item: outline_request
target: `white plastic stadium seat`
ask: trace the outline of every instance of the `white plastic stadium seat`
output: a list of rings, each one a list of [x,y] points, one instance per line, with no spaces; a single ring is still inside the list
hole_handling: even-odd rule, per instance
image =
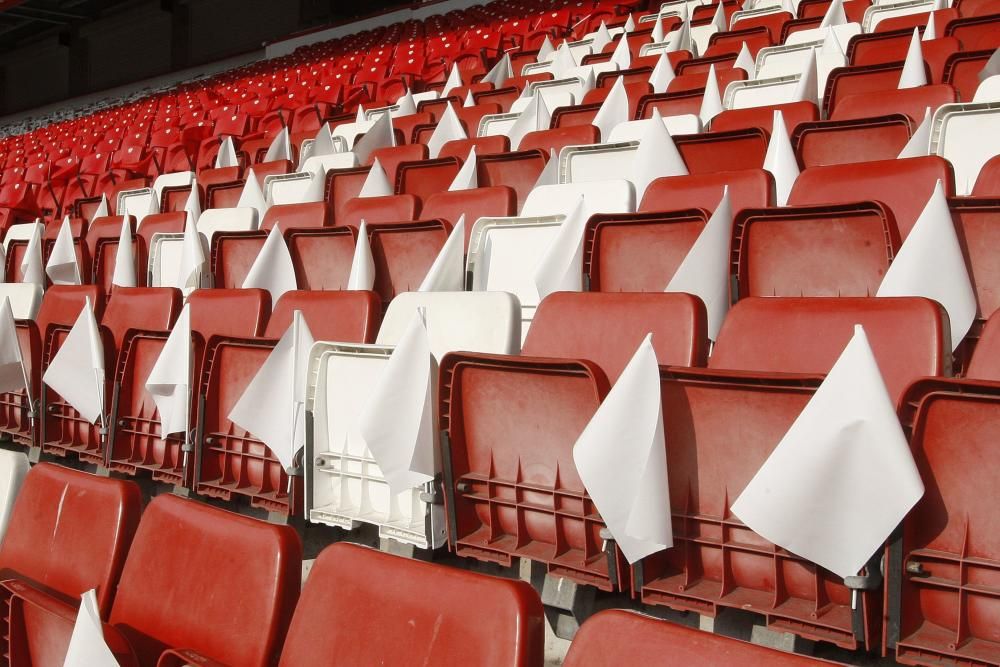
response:
[[[933,117],[930,152],[948,159],[954,169],[956,189],[958,195],[969,194],[977,179],[982,166],[991,158],[1000,153],[1000,102],[944,104],[936,110]]]
[[[533,217],[564,214],[575,206],[580,196],[584,197],[586,206],[590,213],[627,213],[635,211],[635,189],[630,181],[622,179],[612,180],[579,182],[540,186],[533,189],[526,199],[520,215],[527,217]]]

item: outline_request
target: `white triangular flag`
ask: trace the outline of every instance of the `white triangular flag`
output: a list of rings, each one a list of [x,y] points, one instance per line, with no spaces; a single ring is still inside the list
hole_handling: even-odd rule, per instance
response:
[[[112,285],[123,287],[137,287],[137,280],[135,256],[130,221],[130,216],[126,214],[123,218],[118,245],[116,250],[115,263],[112,279]]]
[[[723,8],[723,3],[719,2],[715,13],[712,22],[713,29],[712,34],[719,32],[724,32],[728,30],[728,25]]]
[[[942,184],[939,179],[929,200],[899,250],[883,278],[876,295],[880,297],[899,296],[920,296],[935,300],[945,308],[950,320],[952,349],[957,348],[974,322],[977,310],[976,294],[971,282]]]
[[[932,126],[933,122],[932,117],[932,109],[929,107],[925,107],[925,115],[921,123],[896,158],[901,158],[919,157],[929,155],[929,148]]]
[[[433,480],[436,472],[436,437],[434,391],[437,375],[437,366],[431,351],[425,323],[418,310],[393,351],[380,378],[359,418],[359,430],[389,485],[391,494],[398,494]]]
[[[670,502],[658,363],[650,334],[644,339],[574,445],[573,457],[580,478],[617,544],[630,564],[673,545]]]
[[[554,185],[558,184],[559,172],[559,159],[554,149],[550,147],[549,157],[543,170],[541,171],[532,188],[534,189],[544,185]]]
[[[610,60],[619,70],[623,70],[628,69],[631,65],[631,53],[628,41],[623,34],[618,42]]]
[[[704,302],[708,316],[708,337],[715,341],[730,306],[731,243],[733,216],[727,185],[721,199],[714,212],[672,277],[666,288],[665,292],[684,292],[696,295]]]
[[[283,160],[291,161],[292,159],[289,134],[287,126],[281,129],[270,145],[266,153],[263,162],[269,162]]]
[[[605,46],[611,43],[612,38],[604,21],[601,21],[600,25],[593,37],[590,45],[593,53],[598,54],[602,53]]]
[[[514,76],[509,55],[505,53],[481,80],[481,82],[491,83],[495,89],[501,88],[508,79]]]
[[[801,73],[792,97],[792,101],[804,101],[816,103],[819,99],[817,76],[817,58],[815,49],[809,49],[809,53],[804,67]]]
[[[371,166],[368,174],[357,196],[362,198],[388,196],[394,194],[393,186],[389,181],[386,173],[382,167],[377,157]]]
[[[417,291],[423,292],[436,291],[464,291],[465,281],[465,265],[464,258],[465,236],[465,214],[462,213]]]
[[[30,389],[28,377],[24,364],[11,306],[8,297],[4,296],[3,301],[0,305],[0,392],[14,392],[23,389]]]
[[[145,383],[145,387],[152,397],[158,412],[161,426],[160,437],[165,438],[170,434],[187,432],[190,427],[190,408],[193,364],[190,313],[190,304],[185,304],[170,332]]]
[[[992,55],[978,75],[977,74],[980,84],[986,79],[992,76],[1000,74],[1000,48],[998,48]]]
[[[377,149],[395,146],[395,137],[391,113],[383,112],[363,136],[354,143],[352,150],[355,154],[359,163],[364,164],[368,159],[371,153]]]
[[[828,28],[848,23],[842,0],[832,0],[820,24],[819,28]]]
[[[596,84],[596,80],[593,68],[588,68],[580,86],[580,90],[579,94],[581,99],[591,90],[593,90]]]
[[[548,129],[551,122],[551,115],[542,96],[536,91],[529,102],[511,126],[507,129],[505,133],[509,140],[512,151],[516,151],[525,135],[538,130]]]
[[[347,285],[347,290],[371,290],[374,285],[374,275],[375,269],[366,223],[362,220],[359,231]]]
[[[53,285],[80,285],[82,280],[72,234],[69,216],[65,216],[62,223],[45,268],[45,272]]]
[[[835,30],[827,30],[820,52],[827,64],[834,62],[846,64],[846,55]]]
[[[652,117],[647,124],[634,157],[634,174],[632,179],[636,192],[636,200],[640,201],[649,184],[657,178],[669,176],[688,175],[688,170],[658,110],[654,108]]]
[[[106,217],[109,215],[109,203],[106,194],[101,194],[101,202],[88,222],[93,223],[97,218]]]
[[[174,286],[181,289],[196,289],[201,286],[202,276],[207,264],[203,236],[197,229],[190,216],[188,216],[185,225],[179,270],[177,274],[177,280]]]
[[[662,23],[662,16],[657,15],[651,34],[651,43],[662,43],[665,39],[665,35]]]
[[[285,292],[296,290],[297,285],[293,261],[277,223],[270,231],[266,240],[245,277],[242,288],[259,288],[268,291],[271,296],[271,303],[275,305]]]
[[[721,98],[714,64],[711,64],[709,69],[699,115],[703,126],[707,126],[713,118],[724,110]]]
[[[238,166],[238,160],[234,144],[231,137],[227,136],[222,141],[216,159],[214,166],[216,168],[228,168]]]
[[[775,180],[776,194],[776,205],[781,206],[786,206],[792,188],[800,172],[798,163],[788,135],[782,112],[776,109],[773,113],[773,122],[772,131],[765,157],[763,168],[771,173]]]
[[[192,179],[190,192],[183,209],[186,214],[187,212],[187,217],[193,224],[197,225],[201,214],[201,210],[199,192],[197,182]]]
[[[472,90],[470,89],[467,91],[465,99],[463,103],[463,108],[467,108],[475,106],[475,101],[473,97]]]
[[[744,41],[734,64],[734,68],[743,69],[747,74],[748,80],[754,80],[756,69],[754,57],[751,54],[745,41]]]
[[[541,258],[534,274],[534,281],[540,300],[557,291],[582,291],[583,287],[582,273],[583,263],[583,251],[585,231],[589,216],[582,194],[577,203],[560,225],[557,233]]]
[[[244,187],[236,206],[238,208],[254,208],[257,212],[257,217],[258,221],[262,221],[268,207],[264,194],[255,175],[254,169],[250,168],[247,173]]]
[[[926,70],[922,52],[919,29],[914,27],[911,39],[904,64],[897,87],[899,89],[907,89],[927,85]]]
[[[442,97],[447,97],[452,90],[463,86],[463,82],[460,73],[458,69],[457,64],[453,64],[450,71],[441,94]]]
[[[295,455],[305,444],[304,404],[309,355],[314,339],[301,311],[295,310],[292,322],[247,387],[228,416],[231,421],[252,434],[266,445],[286,470],[292,470]]]
[[[624,81],[623,77],[618,77],[591,123],[599,129],[602,143],[608,142],[613,128],[620,124],[630,120],[628,96],[624,86]]]
[[[63,663],[63,667],[118,667],[119,663],[105,641],[102,624],[96,598],[95,590],[91,589],[81,595],[81,602]]]
[[[329,123],[323,123],[316,135],[313,142],[310,157],[325,155],[329,155],[335,153],[336,149],[331,129]],[[299,167],[301,169],[301,161]]]
[[[33,283],[44,289],[46,285],[46,276],[42,253],[42,233],[43,227],[39,222],[35,222],[20,266],[22,283]]]
[[[648,81],[654,93],[666,93],[670,83],[676,76],[666,51],[661,53]]]
[[[731,507],[734,514],[751,529],[768,540],[843,577],[856,576],[925,491],[863,326],[855,325],[855,333],[817,391]]]
[[[562,78],[568,71],[577,67],[577,63],[573,57],[565,40],[554,53],[550,66],[553,77],[557,79]]]
[[[447,191],[453,191],[473,189],[478,188],[477,165],[477,159],[475,147],[473,145],[462,167],[456,175],[449,187]]]
[[[366,118],[366,114],[363,105],[359,104],[356,111],[355,123],[361,123],[365,122]]]
[[[547,61],[555,53],[555,49],[548,35],[546,34],[541,45],[540,45],[536,59],[536,63],[541,63]]]
[[[696,46],[692,38],[691,30],[690,15],[687,15],[679,29],[671,33],[673,36],[670,43],[670,51],[689,51],[695,58],[698,55]],[[685,13],[687,14],[685,3]]]
[[[44,374],[42,381],[78,411],[85,420],[93,424],[103,419],[105,370],[103,345],[89,296],[72,328]]]
[[[407,89],[406,93],[397,100],[396,104],[398,108],[395,112],[396,117],[399,117],[409,115],[416,113],[416,105],[411,91]]]
[[[624,30],[626,34],[635,31],[636,27],[635,22],[631,13],[629,13],[624,25]]]
[[[922,36],[922,41],[931,41],[936,39],[936,27],[934,13],[932,10],[929,14],[926,26]]]
[[[452,104],[448,103],[445,111],[439,120],[433,132],[427,142],[428,154],[431,159],[437,158],[441,149],[448,141],[464,139],[468,138]]]

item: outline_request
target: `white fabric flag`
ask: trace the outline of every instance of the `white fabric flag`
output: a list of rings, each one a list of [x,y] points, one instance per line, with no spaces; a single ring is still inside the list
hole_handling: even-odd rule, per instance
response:
[[[545,166],[539,175],[532,189],[537,188],[543,185],[553,185],[558,184],[559,160],[557,155],[554,149],[550,148],[549,158]]]
[[[362,198],[386,196],[394,194],[394,189],[381,165],[380,161],[376,158],[373,163],[358,195],[357,196]]]
[[[433,480],[437,468],[435,439],[437,431],[435,424],[434,395],[437,373],[437,364],[432,354],[422,312],[418,311],[389,358],[383,373],[359,419],[359,431],[380,468],[394,495]]]
[[[925,115],[921,123],[896,158],[904,158],[925,156],[929,154],[929,148],[932,125],[932,109],[929,107],[925,107]]]
[[[463,165],[450,185],[447,191],[455,191],[473,189],[478,188],[477,165],[477,158],[475,146],[473,146],[470,151]]]
[[[463,103],[463,108],[467,108],[475,106],[475,101],[471,89],[467,91],[466,96]]]
[[[555,49],[548,35],[546,35],[543,40],[542,44],[540,45],[536,59],[536,63],[541,63],[547,61],[555,53]]]
[[[152,397],[158,411],[161,428],[160,434],[162,439],[173,433],[186,433],[190,426],[190,413],[193,365],[191,324],[189,304],[185,304],[170,332],[145,383],[145,387]]]
[[[465,283],[465,263],[464,258],[465,236],[465,215],[462,213],[417,291],[421,292],[442,291],[464,291]]]
[[[631,13],[629,13],[624,25],[624,30],[626,34],[635,31],[636,27],[635,22]]]
[[[654,108],[652,118],[647,124],[634,158],[634,172],[633,181],[636,192],[636,200],[640,201],[649,184],[657,178],[668,176],[687,175],[688,173],[685,163],[660,115],[658,110]]]
[[[275,305],[285,292],[297,290],[297,285],[293,262],[288,248],[277,224],[271,230],[260,251],[255,259],[242,284],[242,288],[259,288],[268,291],[271,296],[271,303]]]
[[[47,275],[53,285],[81,285],[81,276],[72,234],[69,216],[65,216],[62,223],[45,269]]]
[[[591,123],[599,129],[602,143],[608,142],[612,129],[621,123],[627,122],[631,119],[629,112],[629,102],[622,77],[618,77]]]
[[[146,217],[152,215],[156,215],[160,213],[160,205],[157,194],[154,192],[149,198],[149,204],[146,213],[141,215],[137,215],[137,229],[145,218]]]
[[[363,106],[360,103],[356,110],[356,114],[355,121],[357,123],[363,123],[366,119],[366,113]]]
[[[102,193],[101,202],[88,222],[93,223],[97,218],[106,217],[109,215],[109,203],[106,194]]]
[[[439,120],[435,128],[427,142],[428,154],[431,159],[437,158],[442,147],[448,142],[454,140],[466,139],[467,135],[458,117],[452,104],[448,103],[445,111]]]
[[[942,183],[939,179],[930,198],[885,274],[875,296],[881,297],[900,296],[920,296],[935,300],[945,308],[950,319],[952,349],[957,348],[971,327],[977,313],[977,301],[951,215]]]
[[[509,54],[505,53],[491,69],[479,82],[491,83],[495,89],[501,88],[508,79],[514,76],[510,59]]]
[[[929,13],[929,14],[927,23],[921,39],[924,41],[931,41],[936,39],[936,25],[933,11]]]
[[[20,267],[22,277],[20,283],[33,283],[44,289],[46,285],[46,275],[42,255],[42,225],[36,222],[25,251]]]
[[[365,163],[373,151],[382,148],[395,146],[395,137],[391,112],[382,112],[375,122],[362,137],[355,142],[352,149],[356,156],[359,163]]]
[[[226,168],[238,166],[238,160],[232,137],[226,136],[221,143],[214,166],[216,168]]]
[[[85,304],[68,335],[43,376],[44,382],[78,411],[83,418],[92,424],[103,418],[105,369],[103,345],[89,296]]]
[[[450,71],[441,94],[442,97],[447,97],[450,92],[454,89],[462,87],[463,83],[457,64],[453,64]]]
[[[848,23],[842,0],[832,0],[820,24],[819,28],[828,28]]]
[[[598,54],[602,53],[605,46],[606,46],[612,42],[612,38],[605,22],[603,20],[592,38],[591,47],[593,53]]]
[[[854,334],[830,372],[780,442],[732,505],[732,512],[760,536],[843,577],[855,576],[924,493],[924,487],[863,327],[856,325]]]
[[[778,206],[786,206],[790,192],[800,172],[796,157],[790,141],[781,110],[774,110],[773,115],[773,125],[763,167],[772,174],[775,180],[776,192],[776,202]]]
[[[719,2],[715,13],[712,22],[713,29],[712,34],[719,32],[724,32],[728,30],[728,25],[723,8],[723,3]]]
[[[533,277],[540,300],[557,291],[582,291],[583,287],[582,275],[584,238],[589,215],[583,195],[561,224],[556,235],[540,260]]]
[[[529,102],[512,125],[504,132],[509,139],[512,152],[516,151],[525,135],[538,130],[548,129],[551,121],[551,115],[541,95],[536,91]]]
[[[182,252],[180,259],[180,268],[177,274],[177,283],[173,286],[182,289],[198,289],[201,285],[203,273],[207,264],[204,241],[202,234],[198,232],[195,224],[189,215],[186,220],[183,239]]]
[[[669,60],[668,54],[662,51],[648,81],[654,93],[666,93],[670,83],[676,76],[673,68]]]
[[[258,222],[262,221],[268,207],[264,194],[252,168],[247,171],[245,184],[237,204],[237,208],[252,208],[256,210]]]
[[[564,41],[555,52],[552,58],[550,67],[552,75],[556,79],[563,78],[566,73],[577,67],[577,63],[573,57],[566,42]]]
[[[270,145],[264,157],[264,162],[283,160],[291,161],[292,159],[289,134],[287,126],[281,129]]]
[[[750,52],[745,41],[744,41],[734,64],[734,68],[739,68],[745,71],[749,80],[754,80],[756,69],[755,64],[755,60],[753,56]]]
[[[201,214],[201,207],[198,187],[196,181],[192,180],[191,185],[191,190],[183,208],[184,212],[188,214],[188,219],[196,226]]]
[[[919,29],[914,27],[903,68],[898,85],[898,89],[907,89],[927,85],[926,70],[922,52]]]
[[[989,59],[983,69],[977,74],[980,83],[989,77],[1000,74],[1000,48],[998,48]]]
[[[229,419],[262,441],[287,470],[292,469],[295,454],[305,445],[305,389],[309,356],[314,339],[301,311],[295,310],[292,322],[229,414]]]
[[[368,236],[366,223],[362,221],[360,226],[347,285],[347,290],[371,290],[374,285],[374,277],[375,267]]]
[[[406,93],[397,100],[396,104],[398,108],[395,112],[395,116],[398,117],[409,115],[416,113],[416,105],[411,91],[407,89]]]
[[[662,43],[665,39],[665,35],[662,23],[662,16],[657,15],[651,34],[651,43]]]
[[[24,364],[11,306],[8,297],[4,296],[3,301],[0,305],[0,392],[13,392],[23,389],[30,389],[28,377]]]
[[[793,101],[804,101],[816,103],[819,101],[819,97],[817,77],[817,64],[816,49],[809,49],[809,54],[793,94]]]
[[[687,11],[685,3],[684,10],[685,18],[679,29],[671,33],[672,36],[669,47],[670,51],[689,51],[694,57],[698,57],[697,48],[692,38],[691,30],[690,15]]]
[[[82,594],[80,606],[64,660],[63,667],[119,667],[119,663],[106,643],[103,632],[103,627],[98,608],[95,590],[92,589]]]
[[[685,292],[698,296],[705,304],[708,316],[708,333],[711,340],[716,340],[730,305],[731,242],[733,221],[732,209],[727,185],[716,209],[681,263],[665,289],[666,292]]]
[[[623,70],[628,69],[631,65],[631,53],[628,41],[623,34],[618,42],[610,60],[619,70]]]
[[[329,123],[323,123],[316,135],[313,142],[310,157],[334,154],[336,149],[331,129]],[[301,169],[305,158],[300,158],[299,168]]]
[[[715,116],[722,112],[724,109],[720,93],[714,63],[710,66],[699,114],[703,126],[707,126]]]
[[[673,545],[659,369],[650,334],[643,341],[574,445],[573,454],[575,465],[582,481],[612,535],[630,564]]]
[[[136,264],[130,222],[130,216],[126,214],[123,218],[115,259],[115,265],[111,285],[123,287],[137,287]]]

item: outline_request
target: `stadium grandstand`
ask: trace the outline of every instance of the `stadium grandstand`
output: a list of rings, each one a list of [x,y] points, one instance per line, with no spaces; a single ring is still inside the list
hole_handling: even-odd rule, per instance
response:
[[[19,667],[644,666],[814,665],[980,667],[1000,665],[1000,236],[1000,0],[443,0],[425,3],[231,0],[0,0],[0,531],[1,663]]]

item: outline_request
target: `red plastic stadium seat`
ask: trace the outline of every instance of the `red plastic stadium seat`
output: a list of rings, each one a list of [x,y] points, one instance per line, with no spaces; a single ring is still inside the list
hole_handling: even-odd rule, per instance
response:
[[[150,471],[154,480],[190,488],[193,463],[185,464],[182,448],[184,442],[181,434],[161,438],[158,414],[145,388],[145,382],[169,335],[165,326],[158,331],[148,328],[126,338],[122,347],[123,363],[119,364],[115,377],[119,389],[118,406],[112,434],[113,446],[108,456],[108,467],[114,471],[134,475],[140,470]],[[229,290],[225,289],[204,289],[193,292],[187,299],[190,309],[192,333],[197,334],[194,352],[193,377],[200,378],[205,343],[214,336],[231,337],[250,337],[259,335],[269,311],[269,295],[262,290],[252,289]]]
[[[429,664],[475,665],[483,667],[529,667],[542,664],[545,619],[537,593],[525,582],[486,576],[440,565],[402,558],[352,544],[342,543],[327,547],[316,560],[291,623],[279,666],[296,667],[316,662],[318,656],[333,656],[345,664],[391,664],[403,667]],[[428,606],[426,591],[434,590],[434,606]],[[317,635],[317,623],[326,629]]]
[[[904,240],[929,199],[937,180],[941,180],[947,193],[954,193],[954,176],[950,163],[936,155],[923,157],[817,167],[803,170],[797,179],[789,196],[788,205],[828,204],[864,201],[878,201],[886,204],[893,213],[900,240]]]
[[[744,210],[735,221],[733,247],[740,298],[752,296],[873,296],[899,247],[899,239],[891,214],[879,202],[840,205]]]
[[[902,62],[871,65],[839,67],[832,70],[828,75],[824,97],[823,116],[829,118],[838,118],[834,115],[841,100],[853,95],[896,90],[903,68]]]
[[[213,286],[217,288],[236,289],[241,288],[269,233],[262,230],[255,231],[217,231],[212,237],[209,258],[210,270],[213,276]]]
[[[613,667],[624,664],[645,665],[658,665],[662,667],[713,667],[721,665],[767,665],[777,667],[804,667],[832,664],[812,657],[785,652],[643,615],[636,612],[617,609],[610,609],[599,612],[586,621],[575,636],[563,663],[563,667]]]
[[[955,88],[961,101],[971,102],[980,83],[979,75],[994,52],[996,48],[984,49],[986,50],[960,52],[952,54],[948,59],[945,65],[943,79],[944,83],[949,84]],[[996,26],[1000,26],[999,20]],[[1000,46],[1000,38],[997,45]]]
[[[475,221],[482,217],[508,217],[517,215],[516,196],[512,188],[505,186],[493,186],[465,190],[436,192],[426,199],[420,217],[425,220],[442,219],[454,226],[460,217],[465,214],[466,247]]]
[[[410,144],[397,146],[380,148],[372,151],[365,163],[370,166],[377,158],[387,177],[389,182],[395,184],[399,164],[403,162],[424,160],[428,158],[427,147],[421,144]]]
[[[337,170],[331,170],[327,172],[324,198],[330,208],[332,217],[332,225],[342,224],[340,220],[344,206],[351,200],[358,196],[370,171],[370,166]]]
[[[570,145],[580,145],[595,144],[600,142],[600,133],[597,127],[590,124],[582,124],[557,127],[553,129],[529,132],[523,137],[519,145],[519,150],[541,150],[548,155],[551,150],[555,150],[557,156],[563,147]]]
[[[676,93],[704,89],[707,81],[708,71],[707,65],[703,71],[695,71],[684,74],[678,74],[670,83],[667,88],[667,93]],[[720,92],[724,91],[730,82],[747,80],[747,73],[742,69],[730,67],[720,70],[716,67],[716,76]]]
[[[448,237],[450,225],[438,220],[416,222],[371,224],[367,226],[375,268],[375,278],[374,291],[378,293],[386,306],[397,293],[417,290]]]
[[[412,194],[399,194],[395,195],[372,197],[356,197],[347,201],[341,208],[336,219],[337,225],[358,228],[363,220],[369,223],[397,221],[409,221],[417,219],[420,209],[420,200]]]
[[[965,51],[981,49],[995,48],[999,47],[997,30],[1000,25],[1000,12],[984,15],[967,16],[951,21],[945,28],[944,34],[958,39],[963,45]]]
[[[638,210],[640,213],[697,208],[713,211],[721,200],[723,189],[728,186],[732,210],[735,215],[745,208],[760,208],[773,205],[775,195],[773,175],[762,169],[747,169],[738,171],[723,171],[683,176],[662,177],[654,180],[647,186]]]
[[[91,259],[91,276],[84,281],[99,285],[105,294],[110,294],[112,290],[112,281],[115,269],[122,223],[122,218],[117,215],[95,219],[88,228],[85,240],[88,255]],[[130,232],[133,236],[133,254],[135,261],[137,284],[142,287],[146,283],[147,249],[141,237],[136,237],[135,219],[130,217]]]
[[[966,264],[976,295],[978,310],[976,319],[969,331],[962,345],[972,349],[956,350],[959,363],[974,349],[978,352],[978,340],[986,323],[1000,307],[1000,269],[995,260],[995,248],[1000,239],[1000,201],[993,199],[983,199],[972,197],[960,197],[949,201],[956,232],[966,260]]]
[[[678,135],[673,138],[690,174],[702,174],[723,171],[732,171],[762,168],[767,149],[768,135],[758,127],[728,132],[717,132],[689,135]]]
[[[1000,566],[1000,554],[993,525],[997,496],[993,466],[1000,437],[1000,391],[996,382],[926,380],[915,384],[906,394],[901,419],[910,436],[910,442],[917,468],[927,491],[902,521],[901,539],[887,568],[890,575],[886,585],[900,591],[900,598],[890,608],[890,628],[898,628],[898,634],[887,639],[896,641],[895,659],[904,664],[991,664],[1000,662],[1000,646],[994,622],[1000,603],[995,587],[985,584]]]
[[[181,309],[181,295],[178,289],[167,287],[144,287],[128,288],[120,287],[115,289],[100,318],[104,348],[105,365],[107,369],[115,369],[119,350],[123,349],[126,333],[132,329],[157,331],[169,329]],[[91,425],[70,405],[45,384],[41,394],[45,424],[42,451],[64,456],[74,453],[83,461],[103,465],[106,452],[98,430],[99,425]],[[51,363],[59,346],[68,334],[69,328],[50,326],[47,338],[46,352],[43,358],[45,366]],[[105,406],[112,407],[109,377],[105,381]]]
[[[696,90],[673,93],[659,93],[645,96],[639,100],[636,114],[639,119],[650,119],[654,110],[658,110],[661,116],[665,118],[671,116],[690,114],[698,115],[701,107],[704,89],[694,89]]]
[[[509,139],[502,135],[493,135],[495,136],[478,137],[448,141],[442,146],[438,158],[458,158],[464,162],[472,148],[475,147],[477,156],[510,152]]]
[[[274,205],[268,208],[261,222],[261,229],[269,231],[277,224],[284,233],[289,229],[306,227],[310,228],[317,227],[325,227],[331,224],[330,210],[324,201],[296,204]]]
[[[899,90],[886,90],[844,96],[832,114],[831,120],[851,120],[887,116],[901,113],[907,115],[916,126],[923,120],[926,108],[930,107],[932,111],[942,104],[952,103],[958,100],[957,91],[950,84],[937,84]]]
[[[337,290],[346,289],[356,243],[357,229],[350,227],[317,229],[292,229],[285,237],[295,268],[297,283],[300,289],[315,290]]]
[[[928,299],[912,297],[901,298],[845,297],[834,299],[815,297],[748,297],[737,302],[728,313],[709,363],[709,368],[753,372],[825,373],[831,368],[853,334],[855,324],[863,324],[891,397],[898,399],[915,378],[948,374],[951,349],[945,314],[941,305]]]
[[[801,168],[830,165],[895,159],[909,140],[911,132],[911,120],[901,113],[889,116],[842,121],[818,121],[800,124],[793,133],[792,143]]]
[[[69,636],[53,641],[51,624],[44,614],[31,613],[33,601],[59,597],[58,603],[75,617],[81,594],[96,588],[98,608],[103,618],[107,618],[118,581],[142,512],[142,500],[139,488],[133,482],[102,477],[43,462],[33,467],[26,476],[14,507],[0,550],[0,567],[4,571],[3,597],[10,602],[7,631],[3,643],[13,665],[42,664],[61,664],[68,644]]]
[[[517,210],[520,211],[526,197],[533,187],[545,166],[549,155],[539,150],[521,151],[497,155],[480,156],[477,161],[478,184],[482,187],[504,185],[513,188],[517,198]]]
[[[413,195],[422,200],[434,193],[447,190],[462,166],[463,156],[461,160],[457,158],[442,158],[412,162],[405,162],[399,165],[395,186],[396,193]],[[397,220],[416,219],[412,218],[394,218]]]
[[[786,127],[791,134],[800,123],[819,121],[819,110],[815,103],[804,101],[742,109],[725,110],[713,118],[711,124],[711,132],[720,132],[758,128],[765,130],[769,135],[772,131],[774,110],[781,111]]]
[[[1000,197],[1000,155],[997,155],[987,161],[981,168],[972,192],[974,196],[984,196]]]
[[[965,374],[966,379],[1000,381],[1000,312],[994,311],[982,328],[981,334]]]

